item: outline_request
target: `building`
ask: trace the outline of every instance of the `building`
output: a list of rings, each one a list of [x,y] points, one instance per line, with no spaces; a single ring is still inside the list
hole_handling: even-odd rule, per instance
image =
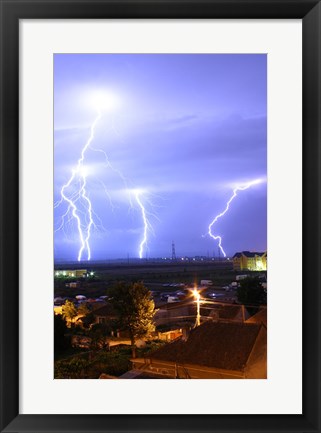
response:
[[[114,309],[111,304],[107,304],[95,310],[92,313],[94,317],[94,323],[99,324],[109,324],[113,322],[113,321],[117,319],[117,315]]]
[[[156,312],[154,319],[157,330],[163,331],[167,326],[171,326],[173,328],[171,329],[182,328],[189,325],[194,327],[197,313],[197,307],[196,302],[189,300],[179,302],[166,304],[159,307]],[[208,320],[221,321],[230,321],[232,322],[237,321],[241,322],[245,320],[249,317],[248,313],[242,306],[233,304],[226,304],[217,302],[202,300],[200,306],[201,323]]]
[[[164,346],[150,354],[145,358],[132,359],[132,368],[141,372],[161,375],[165,378],[198,379],[263,379],[267,378],[267,330],[263,324],[253,323],[233,323],[208,321],[192,330],[187,338],[181,338]]]
[[[55,277],[78,278],[82,278],[87,276],[87,269],[75,269],[73,270],[55,270]]]
[[[233,259],[233,269],[237,271],[249,270],[250,271],[267,271],[267,252],[257,252],[241,251],[243,252],[238,252],[234,254]]]

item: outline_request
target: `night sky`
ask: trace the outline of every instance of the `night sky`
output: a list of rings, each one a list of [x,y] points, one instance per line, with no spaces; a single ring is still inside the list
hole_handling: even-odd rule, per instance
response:
[[[207,234],[209,225],[216,215],[223,211],[234,189],[258,178],[262,181],[239,193],[231,203],[229,211],[213,226],[213,232],[222,236],[222,246],[229,257],[240,250],[265,251],[267,246],[267,83],[265,55],[168,54],[56,54],[54,58],[54,211],[55,222],[54,246],[56,260],[77,260],[81,244],[79,226],[84,239],[88,234],[88,225],[92,219],[89,239],[83,250],[82,259],[86,259],[90,248],[91,260],[139,257],[139,248],[144,235],[144,223],[142,210],[137,197],[145,209],[145,216],[149,223],[147,233],[148,243],[143,245],[142,252],[144,258],[171,257],[171,245],[174,240],[177,257],[199,255],[218,256],[218,243]],[[61,195],[61,188],[75,176],[64,191],[65,197],[74,202],[75,210]],[[77,170],[77,164],[88,139],[90,143]],[[98,110],[102,116],[97,120]]]

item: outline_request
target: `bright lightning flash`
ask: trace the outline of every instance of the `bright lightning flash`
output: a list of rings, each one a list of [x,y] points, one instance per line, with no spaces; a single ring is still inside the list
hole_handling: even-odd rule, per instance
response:
[[[242,186],[238,186],[233,190],[233,194],[230,199],[229,199],[223,212],[217,215],[210,224],[208,228],[208,232],[209,236],[213,238],[214,240],[218,240],[218,246],[225,258],[226,254],[222,246],[222,237],[218,235],[214,235],[212,231],[212,228],[214,224],[218,221],[218,219],[225,215],[228,210],[231,203],[237,195],[238,191],[242,191],[246,190],[252,186],[260,183],[263,181],[260,179],[256,179]]]
[[[131,194],[132,192],[141,214],[143,222],[143,231],[141,240],[139,244],[138,254],[141,259],[147,247],[149,232],[153,232],[153,228],[150,222],[150,217],[158,218],[154,213],[146,211],[146,202],[148,207],[153,206],[146,196],[144,191],[136,189],[130,190],[126,179],[121,172],[112,165],[106,153],[103,149],[96,148],[92,146],[95,137],[95,133],[97,125],[101,119],[103,111],[107,110],[116,106],[118,102],[117,98],[113,95],[99,91],[88,94],[86,99],[89,106],[94,106],[97,112],[97,115],[90,127],[90,135],[82,149],[78,160],[67,183],[63,185],[60,191],[60,200],[53,206],[56,208],[64,202],[68,205],[66,212],[62,215],[60,224],[56,231],[65,230],[65,226],[72,221],[76,222],[80,245],[78,253],[78,261],[82,261],[84,254],[89,261],[91,258],[90,238],[92,228],[98,228],[95,222],[96,218],[102,227],[102,222],[94,210],[89,196],[87,192],[87,179],[90,173],[85,163],[88,150],[102,154],[105,166],[114,172],[121,178],[127,191],[130,207],[133,208]],[[114,207],[109,193],[103,181],[99,180],[108,199],[112,210]]]
[[[85,164],[87,149],[96,150],[91,148],[91,144],[94,140],[96,127],[102,116],[102,111],[112,108],[116,104],[116,99],[110,94],[100,91],[90,93],[87,97],[89,105],[94,105],[97,113],[96,117],[90,127],[90,135],[87,141],[83,147],[75,168],[72,170],[72,174],[67,183],[63,185],[60,191],[61,199],[55,204],[55,208],[59,206],[64,200],[68,205],[67,211],[63,214],[60,225],[57,230],[64,229],[65,223],[65,218],[68,217],[68,223],[73,219],[76,221],[77,230],[79,235],[80,247],[78,253],[78,261],[81,261],[84,253],[87,255],[87,260],[91,260],[91,251],[89,243],[92,226],[96,227],[93,216],[96,215],[93,209],[91,200],[87,192],[87,186],[88,168]],[[110,163],[108,167],[113,168]]]
[[[89,242],[92,225],[94,224],[93,215],[92,204],[86,190],[88,170],[84,164],[86,152],[94,139],[95,131],[97,124],[101,118],[101,112],[98,108],[97,115],[91,126],[90,135],[82,150],[76,166],[72,171],[72,175],[67,183],[63,185],[60,192],[62,199],[68,203],[68,210],[72,210],[72,215],[76,221],[80,242],[80,248],[78,254],[78,261],[82,260],[83,251],[87,251],[87,260],[90,260],[91,256],[91,252]],[[86,218],[80,218],[84,209]],[[73,191],[75,187],[77,191]]]
[[[140,190],[134,190],[134,195],[137,203],[141,211],[143,222],[144,227],[143,232],[142,239],[139,245],[139,258],[141,259],[143,256],[144,248],[146,248],[147,247],[148,229],[152,227],[149,221],[145,207],[140,197],[142,193]]]

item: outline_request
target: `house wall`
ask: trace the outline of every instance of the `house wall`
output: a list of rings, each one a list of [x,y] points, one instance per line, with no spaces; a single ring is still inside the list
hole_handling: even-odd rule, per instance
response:
[[[240,379],[244,378],[244,373],[240,371],[225,370],[188,364],[180,365],[173,362],[165,362],[152,359],[137,358],[131,360],[132,366],[133,369],[137,369],[151,373],[154,373],[168,377],[187,379]]]
[[[160,308],[156,313],[154,319],[156,326],[160,325],[167,324],[174,321],[179,322],[181,317],[182,321],[186,320],[186,316],[190,316],[191,314],[190,308],[189,305],[182,305],[184,306],[179,306],[176,308]]]
[[[243,254],[239,257],[237,257],[233,258],[233,269],[238,271],[247,270],[254,271],[267,270],[267,256],[265,252],[262,256],[247,257],[247,256]]]
[[[85,269],[77,269],[75,270],[59,270],[55,271],[58,272],[60,276],[73,277],[83,277],[83,275],[87,273],[87,270]]]
[[[172,341],[182,336],[182,330],[180,329],[175,329],[177,330],[173,330],[165,332],[158,332],[157,334],[157,338],[164,341]]]
[[[241,263],[241,259],[240,257],[237,257],[233,258],[233,269],[236,270],[242,270]]]

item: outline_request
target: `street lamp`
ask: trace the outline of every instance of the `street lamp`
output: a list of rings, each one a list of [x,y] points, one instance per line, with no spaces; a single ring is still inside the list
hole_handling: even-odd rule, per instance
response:
[[[201,297],[200,294],[196,288],[194,288],[193,293],[194,297],[197,307],[197,314],[196,318],[195,327],[199,326],[200,324],[200,301]]]

